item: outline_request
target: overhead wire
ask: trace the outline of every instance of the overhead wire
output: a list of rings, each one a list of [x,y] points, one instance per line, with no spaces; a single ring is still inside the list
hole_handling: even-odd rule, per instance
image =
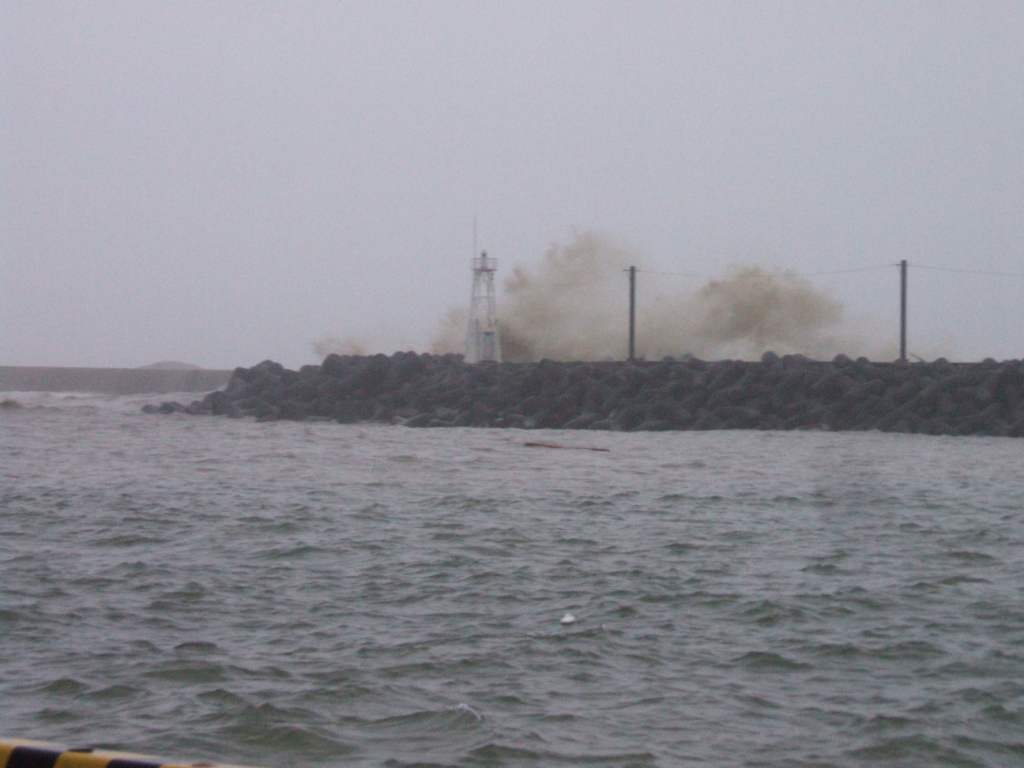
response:
[[[909,263],[908,266],[920,269],[967,274],[974,274],[994,276],[1013,277],[1024,278],[1024,273],[1018,273],[995,271],[940,267]]]
[[[829,275],[872,271],[899,267],[898,263],[829,270],[801,272],[784,271],[780,274],[796,277],[824,276]],[[1024,273],[966,269],[941,267],[908,262],[908,267],[912,268],[955,273],[1024,278]],[[676,272],[672,271],[654,270],[637,267],[637,273],[695,278],[713,278],[717,276],[706,273]]]
[[[890,265],[875,265],[871,266],[812,272],[800,272],[784,271],[780,274],[798,277],[826,275],[886,269]],[[712,274],[702,273],[674,272],[673,271],[651,270],[638,267],[636,272],[648,274],[673,276],[697,278],[712,278],[717,276]]]

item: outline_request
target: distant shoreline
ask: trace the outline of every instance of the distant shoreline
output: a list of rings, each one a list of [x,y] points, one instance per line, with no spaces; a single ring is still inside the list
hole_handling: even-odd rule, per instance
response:
[[[148,368],[97,368],[75,367],[9,366],[0,366],[0,391],[85,392],[118,395],[145,394],[159,394],[175,392],[210,392],[225,386],[232,374],[231,370]]]

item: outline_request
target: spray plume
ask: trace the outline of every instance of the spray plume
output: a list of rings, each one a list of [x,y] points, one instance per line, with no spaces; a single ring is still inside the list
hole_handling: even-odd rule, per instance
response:
[[[313,349],[316,355],[323,358],[330,354],[353,355],[367,355],[367,345],[364,341],[353,336],[347,336],[343,338],[327,336],[322,339],[313,343]]]
[[[792,274],[745,266],[733,268],[723,279],[711,280],[694,292],[658,293],[649,283],[641,282],[637,321],[637,354],[649,359],[690,354],[705,359],[755,359],[768,350],[781,354],[798,353],[821,359],[843,353],[852,356],[868,353],[863,343],[844,326],[842,305],[825,291]],[[499,310],[503,355],[509,361],[622,359],[626,354],[626,281],[623,271],[637,259],[626,249],[594,231],[577,234],[569,244],[551,246],[535,270],[517,267],[506,281]],[[435,352],[462,352],[465,332],[466,309],[451,309],[442,321],[431,350]]]

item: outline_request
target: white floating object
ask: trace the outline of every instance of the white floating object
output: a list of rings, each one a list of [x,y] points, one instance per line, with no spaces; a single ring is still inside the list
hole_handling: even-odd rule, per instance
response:
[[[574,624],[578,619],[570,612],[566,612],[564,616],[561,618],[560,623],[564,625]]]

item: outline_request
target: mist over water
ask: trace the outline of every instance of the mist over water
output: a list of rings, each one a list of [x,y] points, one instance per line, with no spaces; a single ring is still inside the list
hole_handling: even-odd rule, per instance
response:
[[[757,359],[766,351],[827,359],[841,353],[854,357],[865,355],[874,359],[892,359],[894,343],[851,322],[844,315],[844,306],[825,290],[792,273],[748,265],[734,266],[724,277],[710,280],[696,290],[663,288],[663,273],[645,271],[638,256],[600,233],[589,231],[577,234],[567,245],[553,244],[536,268],[516,267],[505,281],[499,304],[503,357],[509,361],[623,359],[627,354],[628,280],[624,270],[638,265],[636,354],[649,359],[690,354],[705,359]],[[467,309],[451,309],[440,322],[431,352],[462,352]]]

